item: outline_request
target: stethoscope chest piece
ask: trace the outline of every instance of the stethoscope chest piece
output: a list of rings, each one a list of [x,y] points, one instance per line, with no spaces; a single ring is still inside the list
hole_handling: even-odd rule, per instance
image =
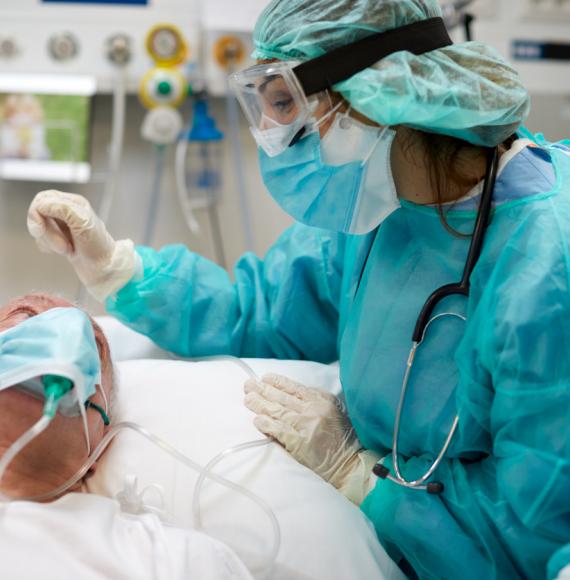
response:
[[[439,495],[443,493],[444,489],[444,484],[440,482],[434,481],[435,482],[430,482],[424,487],[428,494],[435,495]],[[385,466],[378,462],[373,469],[373,474],[382,479],[390,478],[390,470]]]

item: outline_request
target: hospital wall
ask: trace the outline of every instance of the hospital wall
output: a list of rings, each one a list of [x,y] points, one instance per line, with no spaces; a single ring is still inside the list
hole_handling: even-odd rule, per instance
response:
[[[79,185],[0,181],[0,304],[11,297],[28,291],[51,291],[73,299],[78,293],[78,282],[67,261],[57,256],[41,254],[26,230],[26,211],[35,193],[48,187],[84,194],[96,208],[104,188],[107,148],[110,137],[111,99],[107,96],[96,96],[93,105],[93,129],[91,153],[96,183]],[[136,243],[142,243],[150,198],[155,160],[154,147],[140,137],[140,129],[144,115],[144,110],[136,97],[129,97],[124,152],[119,186],[108,227],[115,239],[130,238]],[[257,166],[257,151],[246,124],[242,121],[240,133],[243,168],[249,202],[252,208],[253,235],[256,253],[261,256],[291,221],[265,191]],[[184,221],[176,193],[174,178],[174,151],[172,146],[168,150],[153,246],[160,247],[166,244],[181,243],[208,257],[214,256],[208,218],[204,211],[196,213],[202,230],[199,235],[191,234]],[[233,265],[247,247],[240,215],[239,193],[229,138],[222,142],[223,180],[221,199],[218,206],[227,263]],[[229,134],[225,99],[218,98],[211,101],[211,112],[225,135]],[[89,307],[98,312],[97,304],[90,300]]]
[[[28,205],[37,191],[51,187],[85,194],[95,207],[100,200],[106,163],[106,150],[110,135],[111,101],[109,96],[96,96],[93,105],[93,133],[91,143],[91,152],[96,182],[84,186],[0,181],[0,304],[16,295],[32,291],[49,291],[74,299],[79,289],[77,280],[67,261],[56,256],[41,254],[27,232],[25,224]],[[124,157],[122,163],[120,183],[108,227],[114,238],[132,238],[137,244],[142,241],[150,193],[154,160],[153,147],[139,137],[144,112],[136,97],[129,97]],[[260,257],[291,221],[267,194],[258,172],[256,148],[243,120],[240,128],[245,178],[251,207],[256,252]],[[174,187],[173,164],[173,151],[169,150],[154,243],[156,247],[173,243],[185,244],[193,250],[209,257],[213,256],[208,221],[205,215],[199,214],[202,231],[197,237],[189,232],[182,217]],[[233,265],[245,249],[245,240],[240,215],[239,198],[229,139],[223,141],[223,189],[219,210],[224,240],[224,248],[229,265]],[[533,109],[528,125],[534,131],[543,131],[549,139],[570,138],[570,99],[556,96],[534,96]],[[228,128],[224,99],[213,99],[211,105],[212,111],[222,130],[227,134]],[[91,300],[88,305],[95,313],[102,310]]]

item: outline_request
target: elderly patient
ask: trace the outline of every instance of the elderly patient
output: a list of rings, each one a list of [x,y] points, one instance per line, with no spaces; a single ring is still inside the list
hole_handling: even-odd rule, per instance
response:
[[[55,501],[46,503],[16,502],[0,505],[0,560],[2,564],[2,577],[23,580],[41,575],[45,578],[120,578],[142,580],[160,577],[176,580],[195,576],[215,580],[251,580],[251,575],[239,558],[225,545],[199,532],[164,526],[156,516],[123,514],[116,500],[86,493],[70,493],[82,490],[81,482]],[[20,452],[10,464],[1,485],[1,491],[12,497],[31,497],[52,491],[79,471],[87,458],[87,449],[82,418],[57,414],[47,429]],[[44,402],[16,388],[0,391],[0,456],[41,416]],[[45,294],[34,294],[20,297],[0,308],[0,333],[52,308],[73,307],[68,301]],[[114,386],[113,368],[108,343],[99,326],[92,320],[101,366],[102,387],[108,401],[112,401]],[[90,444],[92,450],[99,444],[106,430],[101,414],[95,408],[87,408],[87,418]],[[106,402],[98,389],[89,401],[103,408]],[[42,539],[34,542],[33,555],[30,559],[30,538]]]
[[[88,457],[82,417],[67,417],[57,414],[47,430],[34,440],[17,455],[10,465],[1,483],[1,490],[11,497],[31,497],[51,491],[66,481],[79,470]],[[2,456],[14,441],[40,417],[43,407],[43,402],[16,388],[11,388],[0,392],[0,456]],[[31,294],[16,298],[0,308],[0,333],[30,318],[53,308],[74,307],[69,301],[46,294]],[[92,320],[93,327],[101,362],[102,387],[109,402],[113,397],[113,369],[108,343],[100,327]],[[89,436],[91,450],[95,448],[102,438],[106,430],[101,415],[93,408],[88,408],[87,413]],[[98,390],[89,400],[104,409],[105,405],[102,393]],[[71,491],[77,490],[82,484],[78,483]],[[87,476],[93,472],[93,467]]]

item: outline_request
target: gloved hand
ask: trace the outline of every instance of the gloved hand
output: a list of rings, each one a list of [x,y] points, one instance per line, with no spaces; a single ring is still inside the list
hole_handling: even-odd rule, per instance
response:
[[[41,251],[52,252],[66,256],[73,266],[79,278],[86,288],[97,300],[102,301],[120,289],[132,278],[140,264],[140,259],[134,249],[132,240],[122,240],[117,242],[109,235],[104,224],[97,216],[87,200],[83,196],[52,190],[37,193],[28,210],[27,226],[30,233],[35,239]]]
[[[306,387],[285,377],[271,374],[263,377],[260,382],[250,378],[245,384],[245,405],[257,415],[253,422],[260,431],[280,442],[295,459],[315,472],[338,489],[358,506],[375,485],[376,479],[371,470],[380,458],[375,453],[364,449],[358,440],[348,417],[339,399],[328,393],[318,389]]]

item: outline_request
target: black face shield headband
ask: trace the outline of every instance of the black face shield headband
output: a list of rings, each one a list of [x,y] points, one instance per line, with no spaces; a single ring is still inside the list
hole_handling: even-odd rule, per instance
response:
[[[406,51],[416,55],[424,54],[453,44],[446,27],[444,21],[441,17],[434,17],[382,33],[375,34],[358,41],[334,50],[324,55],[298,65],[293,70],[307,97],[331,88],[336,84],[341,82],[370,67],[382,59],[397,52]],[[290,147],[296,144],[306,132],[306,128],[302,127],[289,144]]]
[[[416,55],[421,55],[453,44],[442,18],[436,17],[417,22],[385,32],[375,34],[358,41],[334,50],[324,55],[298,65],[293,70],[307,96],[329,89],[336,84],[348,79],[363,70],[370,67],[382,59],[397,52],[406,51]]]

